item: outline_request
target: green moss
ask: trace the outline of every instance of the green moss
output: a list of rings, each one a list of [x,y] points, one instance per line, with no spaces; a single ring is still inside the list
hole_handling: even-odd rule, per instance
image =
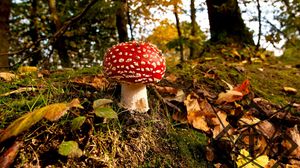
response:
[[[296,95],[288,94],[283,91],[283,87],[292,87],[300,91],[299,78],[299,70],[292,68],[286,68],[282,65],[271,66],[267,65],[249,65],[246,67],[247,71],[247,75],[250,79],[252,88],[254,92],[257,97],[262,97],[276,104],[281,105],[285,105],[290,102],[295,100],[300,99],[299,91]],[[260,71],[259,68],[263,69],[263,71]]]
[[[204,146],[206,145],[207,139],[205,135],[200,133],[197,131],[189,129],[177,129],[173,131],[175,132],[170,133],[170,140],[174,142],[178,148],[178,156],[176,157],[181,157],[181,158],[184,162],[184,164],[188,167],[206,167],[207,164],[205,160],[205,151]]]

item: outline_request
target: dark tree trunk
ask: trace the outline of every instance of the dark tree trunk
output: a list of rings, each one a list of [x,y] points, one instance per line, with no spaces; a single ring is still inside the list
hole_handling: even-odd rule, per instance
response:
[[[131,40],[134,40],[133,29],[132,23],[131,19],[130,14],[128,3],[127,4],[127,16],[129,28],[130,30]]]
[[[9,18],[11,6],[11,0],[0,0],[0,71],[7,71],[9,68],[9,63],[8,54],[5,54],[9,52],[9,45],[10,47],[9,40]]]
[[[176,3],[174,6],[174,13],[173,11],[175,18],[176,22],[176,26],[178,35],[179,44],[180,58],[181,62],[185,61],[184,57],[183,48],[183,41],[182,41],[183,39],[181,31],[179,18],[178,13],[178,7]]]
[[[256,46],[256,50],[258,50],[260,46],[260,42],[262,33],[262,29],[261,16],[261,11],[260,0],[256,0],[257,2],[258,17],[259,29],[258,36],[258,40]]]
[[[37,0],[32,0],[31,3],[31,10],[30,31],[30,35],[33,42],[33,43],[37,42],[39,37],[38,33],[37,22]],[[33,47],[32,59],[30,63],[31,66],[36,66],[41,59],[42,59],[41,52],[39,49],[39,43],[35,43],[37,44]]]
[[[119,42],[125,42],[129,40],[128,38],[127,25],[127,1],[125,0],[118,0],[117,3],[117,7],[118,5],[116,12],[116,25],[118,33],[119,38]]]
[[[71,67],[71,62],[69,57],[68,54],[66,46],[65,39],[63,36],[60,36],[55,42],[53,47],[58,51],[58,54],[61,61],[61,65],[64,67]],[[54,32],[59,30],[62,26],[62,24],[57,12],[56,5],[56,0],[49,0],[49,7],[51,15],[52,20],[55,26],[55,30]]]
[[[238,5],[237,0],[206,0],[210,25],[211,41],[214,42],[231,43],[235,43],[242,44],[240,43],[254,45],[254,42],[251,34],[248,29],[245,25],[241,16],[241,14],[240,9]]]
[[[196,32],[196,13],[195,4],[195,0],[191,0],[190,8],[191,12],[191,34],[190,34],[193,39],[195,38]],[[194,40],[191,40],[190,49],[190,58],[194,58],[195,56],[195,45],[193,41]]]

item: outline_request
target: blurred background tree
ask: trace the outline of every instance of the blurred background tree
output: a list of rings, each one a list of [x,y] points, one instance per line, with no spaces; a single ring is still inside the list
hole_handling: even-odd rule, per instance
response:
[[[9,18],[11,6],[11,4],[10,0],[1,0],[0,3],[0,54],[3,53],[7,53],[9,48]],[[7,71],[9,67],[8,55],[0,55],[0,71]]]
[[[13,68],[22,65],[34,65],[42,68],[51,69],[62,67],[78,67],[91,66],[100,64],[106,49],[119,42],[131,40],[146,40],[158,45],[166,55],[178,55],[182,61],[199,57],[204,43],[209,40],[215,43],[237,43],[241,45],[254,45],[254,40],[258,35],[257,48],[261,46],[261,39],[266,41],[285,52],[282,58],[298,58],[300,27],[299,0],[290,1],[276,0],[272,1],[254,0],[247,1],[227,0],[221,2],[216,0],[196,1],[192,0],[185,4],[180,0],[60,0],[0,0],[0,70],[7,70],[9,65]],[[209,32],[204,32],[201,28],[205,25],[199,25],[199,21],[204,19],[199,17],[199,12],[207,12],[210,26]],[[249,23],[258,22],[257,28],[248,27],[259,30],[256,36],[246,26],[245,22]],[[267,10],[260,5],[269,4],[268,8],[274,11],[271,18],[261,11]],[[257,11],[246,20],[242,17],[244,13]],[[280,42],[283,46],[277,46]],[[183,18],[188,15],[188,19]],[[10,62],[8,65],[8,57]]]

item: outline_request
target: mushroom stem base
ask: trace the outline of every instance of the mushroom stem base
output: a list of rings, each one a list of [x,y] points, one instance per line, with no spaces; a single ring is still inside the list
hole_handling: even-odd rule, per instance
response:
[[[149,108],[147,97],[147,94],[146,85],[142,84],[122,84],[121,87],[121,105],[125,108],[129,110],[133,110],[139,112],[146,112],[150,109]]]

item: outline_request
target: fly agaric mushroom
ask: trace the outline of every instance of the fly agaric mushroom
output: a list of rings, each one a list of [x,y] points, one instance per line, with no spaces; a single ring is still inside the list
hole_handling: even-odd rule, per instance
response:
[[[166,68],[165,64],[165,60],[160,50],[155,46],[149,43],[143,42],[131,41],[133,42],[126,42],[118,44],[109,49],[106,53],[104,57],[104,73],[106,77],[119,81],[121,84],[121,105],[127,109],[136,111],[141,112],[145,112],[149,110],[147,95],[146,84],[155,83],[160,81],[164,75]]]

